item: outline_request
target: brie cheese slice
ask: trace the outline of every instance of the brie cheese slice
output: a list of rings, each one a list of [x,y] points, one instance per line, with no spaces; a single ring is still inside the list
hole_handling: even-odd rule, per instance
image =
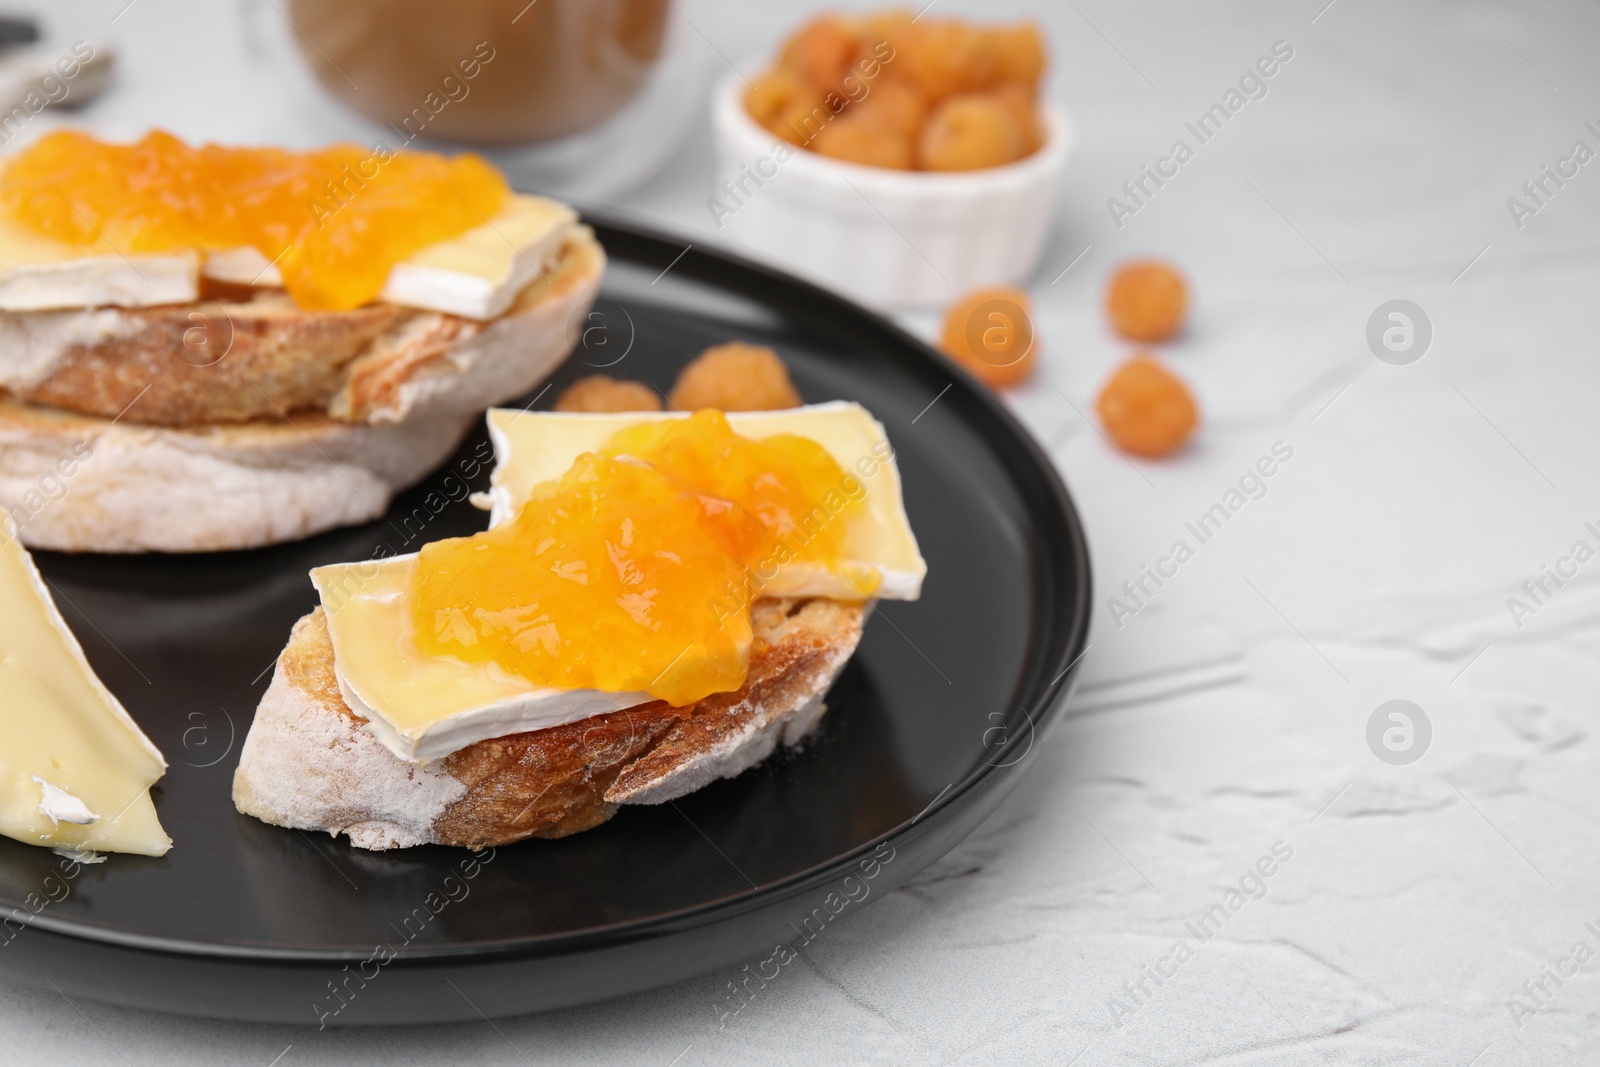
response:
[[[200,276],[242,286],[281,287],[284,281],[276,264],[252,247],[202,254],[192,251],[127,256],[104,240],[87,247],[54,241],[0,214],[0,311],[147,306],[191,303],[199,298]],[[523,288],[553,266],[578,215],[568,206],[545,198],[514,194],[496,217],[456,238],[429,246],[393,267],[379,301],[486,321],[499,317],[510,308]]]
[[[394,267],[378,300],[392,304],[442,312],[478,320],[492,320],[507,311],[525,286],[553,266],[563,242],[578,216],[570,207],[555,201],[528,195],[513,195],[496,217],[454,239],[424,249]],[[278,267],[255,249],[250,247],[209,254],[203,268],[206,277],[237,285],[279,287],[284,283]]]
[[[190,302],[197,298],[200,257],[194,252],[124,255],[104,240],[86,248],[52,240],[0,214],[0,311],[22,311],[105,306],[137,307]]]
[[[646,694],[548,688],[539,686],[492,663],[468,663],[453,657],[428,655],[417,649],[408,598],[419,557],[408,555],[377,561],[321,567],[310,572],[326,614],[340,690],[350,708],[368,721],[368,731],[398,757],[415,763],[440,758],[481,740],[551,727],[639,705],[653,699]]]
[[[163,757],[95,674],[53,602],[36,567],[11,530],[9,520],[0,515],[0,834],[30,844],[84,851],[109,851],[161,856],[172,846],[160,824],[149,790],[167,769]]]
[[[368,722],[367,730],[400,759],[418,763],[443,757],[482,740],[557,726],[651,702],[649,695],[542,687],[497,665],[424,654],[417,647],[409,601],[418,557],[412,555],[318,568],[310,573],[321,597],[334,650],[336,676],[347,705]],[[840,496],[863,501],[841,521],[847,521],[845,566],[836,572],[820,564],[790,562],[754,574],[756,596],[826,596],[852,600],[875,598],[917,599],[926,570],[904,510],[898,471],[884,429],[858,404],[838,402],[780,412],[730,413],[730,423],[739,434],[759,438],[778,433],[795,433],[822,443],[846,474]],[[589,415],[495,410],[488,417],[498,463],[492,477],[493,525],[510,519],[538,484],[560,477],[581,452],[596,449],[619,430],[639,422],[681,416],[644,413]]]
[[[779,411],[727,413],[729,424],[736,433],[755,440],[782,433],[803,436],[823,445],[845,474],[838,491],[844,499],[859,498],[862,505],[846,513],[847,530],[841,570],[835,571],[821,564],[795,561],[756,568],[757,596],[809,596],[842,599],[918,600],[927,569],[905,511],[898,468],[884,428],[858,403],[838,401]],[[618,431],[640,423],[685,418],[686,413],[560,413],[494,409],[487,416],[497,464],[490,480],[491,527],[512,519],[537,485],[559,479],[582,452],[596,450]],[[832,515],[815,513],[815,523],[832,521]],[[790,536],[804,538],[804,527]]]

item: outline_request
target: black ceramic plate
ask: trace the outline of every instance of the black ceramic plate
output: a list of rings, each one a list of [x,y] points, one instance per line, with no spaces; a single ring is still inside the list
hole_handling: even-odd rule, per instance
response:
[[[434,846],[375,855],[325,836],[272,827],[236,813],[229,796],[238,749],[292,623],[316,604],[307,569],[483,528],[465,493],[486,486],[487,438],[477,432],[449,465],[400,498],[384,521],[262,551],[192,557],[74,557],[40,554],[39,563],[96,670],[172,763],[154,798],[175,847],[164,859],[122,856],[71,871],[51,852],[0,839],[0,919],[0,969],[9,977],[109,1002],[199,1015],[331,1025],[442,1020],[524,1012],[610,997],[770,957],[865,908],[951,848],[1008,793],[1067,693],[1088,623],[1089,577],[1085,540],[1066,492],[1041,451],[993,398],[918,341],[847,301],[762,267],[615,224],[596,224],[612,265],[576,354],[532,404],[545,407],[571,379],[603,369],[669,389],[679,369],[705,346],[737,338],[774,346],[807,400],[856,399],[883,421],[897,450],[908,511],[931,570],[920,602],[880,604],[857,653],[832,691],[824,724],[802,748],[669,805],[625,809],[603,827],[556,842],[532,841],[481,855]]]

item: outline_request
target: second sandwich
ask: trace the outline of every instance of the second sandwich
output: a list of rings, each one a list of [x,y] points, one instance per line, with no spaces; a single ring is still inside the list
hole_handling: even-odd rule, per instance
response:
[[[528,392],[566,357],[597,291],[606,260],[592,233],[562,203],[514,193],[484,160],[341,144],[310,152],[187,144],[159,131],[127,145],[60,130],[0,163],[0,502],[26,545],[72,552],[203,551],[259,546],[377,517],[393,495],[444,461],[485,408]]]
[[[347,835],[357,847],[379,850],[433,843],[477,848],[583,831],[608,820],[620,805],[662,803],[754,766],[783,744],[796,744],[822,720],[826,692],[855,650],[874,600],[918,598],[926,570],[903,508],[898,469],[883,429],[860,405],[837,402],[781,411],[593,414],[490,412],[490,435],[497,451],[490,529],[472,537],[437,542],[412,555],[318,569],[312,573],[322,606],[296,624],[243,747],[233,790],[238,810],[277,825]]]

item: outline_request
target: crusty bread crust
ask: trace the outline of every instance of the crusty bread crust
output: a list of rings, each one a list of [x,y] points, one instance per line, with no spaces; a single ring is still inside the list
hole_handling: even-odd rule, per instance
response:
[[[541,277],[524,289],[507,315],[491,322],[379,303],[344,311],[312,311],[299,308],[280,290],[251,291],[235,287],[189,305],[0,313],[0,389],[22,402],[145,425],[185,428],[270,419],[314,411],[348,422],[394,421],[405,416],[400,387],[514,316],[597,283],[604,256],[588,227],[574,227]]]
[[[557,727],[483,741],[427,765],[410,764],[394,756],[363,728],[366,722],[343,701],[335,673],[333,650],[321,608],[297,623],[242,749],[232,794],[239,811],[275,825],[347,835],[356,847],[380,850],[432,843],[476,848],[498,846],[532,837],[557,838],[591,828],[609,819],[620,804],[666,802],[722,777],[733,777],[770,755],[780,741],[794,746],[822,719],[824,695],[859,643],[866,606],[829,600],[764,599],[751,609],[755,636],[746,686],[679,710],[658,702]]]
[[[384,513],[395,491],[414,483],[448,458],[476,418],[471,415],[419,420],[388,426],[356,426],[322,417],[300,415],[289,421],[188,430],[135,426],[0,401],[0,504],[11,514],[24,544],[35,549],[103,553],[220,551],[255,547],[299,539],[329,529],[368,521]]]
[[[329,529],[369,521],[385,512],[394,494],[418,481],[447,458],[488,407],[530,391],[566,358],[598,289],[605,258],[590,236],[578,242],[559,275],[530,284],[514,310],[446,347],[419,344],[369,351],[344,368],[339,390],[325,410],[272,415],[255,421],[182,428],[140,425],[131,416],[148,398],[140,398],[120,419],[91,416],[0,399],[0,507],[10,513],[23,543],[33,548],[83,552],[194,552],[249,548],[301,538]]]

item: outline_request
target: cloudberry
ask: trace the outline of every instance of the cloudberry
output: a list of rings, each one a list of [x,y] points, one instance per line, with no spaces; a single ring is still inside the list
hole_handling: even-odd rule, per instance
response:
[[[1148,354],[1138,354],[1122,365],[1106,383],[1097,401],[1097,409],[1109,437],[1121,450],[1145,457],[1156,458],[1167,456],[1181,448],[1198,425],[1198,411],[1186,385]]]
[[[1177,333],[1183,322],[1188,300],[1187,287],[1183,277],[1172,265],[1156,260],[1143,260],[1124,264],[1114,274],[1108,288],[1106,300],[1108,313],[1117,332],[1131,340],[1147,343],[1167,340]]]
[[[1031,317],[1031,302],[1026,291],[1009,288],[986,288],[975,291],[949,309],[944,324],[941,346],[945,352],[991,387],[1007,387],[1019,383],[1031,373],[1038,359],[1037,344]]]

